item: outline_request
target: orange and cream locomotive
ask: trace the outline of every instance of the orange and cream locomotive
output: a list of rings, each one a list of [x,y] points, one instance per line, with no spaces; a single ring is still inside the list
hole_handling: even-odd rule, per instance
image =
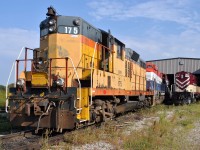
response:
[[[51,128],[60,133],[64,129],[72,129],[107,120],[113,118],[117,114],[143,107],[152,105],[153,101],[154,91],[146,91],[146,74],[145,63],[139,57],[139,55],[130,49],[125,49],[125,44],[113,36],[108,32],[98,29],[79,17],[65,16],[56,15],[56,10],[49,6],[47,17],[40,25],[40,47],[36,49],[25,48],[25,58],[22,60],[16,60],[16,88],[10,88],[7,107],[9,108],[10,121],[13,126],[18,126],[35,127],[37,131],[42,128]],[[33,51],[33,59],[27,59],[28,51]],[[24,63],[24,69],[21,73],[18,68]],[[28,71],[27,63],[31,61],[31,67]]]

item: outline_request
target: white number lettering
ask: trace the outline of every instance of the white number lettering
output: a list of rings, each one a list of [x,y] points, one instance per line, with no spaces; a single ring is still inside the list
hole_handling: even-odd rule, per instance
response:
[[[65,27],[65,33],[70,34],[78,34],[78,27]]]
[[[65,27],[65,33],[68,33],[68,27]]]
[[[74,27],[74,34],[78,34],[78,28],[76,27]]]
[[[72,32],[72,27],[68,27],[68,33],[71,34]]]

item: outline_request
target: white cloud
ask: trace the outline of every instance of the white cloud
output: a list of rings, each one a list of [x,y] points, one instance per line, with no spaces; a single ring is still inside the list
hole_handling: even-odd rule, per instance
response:
[[[143,2],[139,1],[137,3],[134,1],[128,1],[128,2],[112,0],[101,0],[99,1],[92,1],[92,2],[88,4],[93,10],[90,14],[98,19],[109,18],[117,20],[125,20],[129,18],[141,17],[153,19],[163,21],[170,21],[175,22],[196,30],[200,31],[200,17],[198,13],[188,6],[192,3],[193,5],[195,1],[191,2],[191,1],[187,0],[152,0]]]
[[[8,76],[13,62],[17,58],[20,51],[22,47],[37,48],[39,45],[39,34],[35,31],[31,31],[22,29],[14,28],[0,28],[0,43],[1,41],[0,48],[0,70],[1,74],[0,83],[1,84],[5,85],[7,81]]]
[[[1,55],[11,57],[17,57],[18,54],[21,48],[24,46],[32,48],[36,48],[39,44],[39,34],[35,31],[31,31],[22,29],[14,28],[0,28],[0,40],[2,44],[0,46],[0,51]]]
[[[194,0],[193,1],[189,0],[131,0],[124,1],[116,0],[100,0],[98,1],[93,1],[88,4],[92,11],[91,15],[98,19],[105,20],[105,19],[115,21],[114,23],[117,24],[121,22],[119,21],[130,20],[132,17],[136,21],[134,26],[137,26],[137,19],[140,18],[149,19],[146,21],[153,21],[153,24],[149,25],[149,29],[145,29],[141,30],[141,34],[139,36],[138,35],[130,32],[127,36],[122,32],[115,36],[125,43],[127,47],[133,48],[135,50],[146,60],[155,59],[167,58],[174,57],[200,57],[199,53],[200,25],[200,12],[197,8],[193,8],[198,4],[198,1]],[[175,24],[170,24],[169,28],[166,28],[168,22]]]
[[[189,57],[196,58],[200,57],[200,54],[198,53],[199,49],[199,44],[200,34],[191,30],[187,30],[179,34],[173,35],[167,35],[163,36],[162,34],[156,33],[155,34],[157,36],[151,36],[149,35],[150,38],[142,38],[134,37],[120,36],[119,34],[119,38],[123,41],[126,41],[126,47],[130,47],[135,49],[141,56],[143,58],[146,60],[159,59],[165,58],[180,57]],[[153,31],[152,32],[148,34],[154,34]]]
[[[123,3],[114,1],[103,0],[101,1],[93,1],[88,4],[94,11],[91,12],[91,15],[96,17],[96,19],[102,19],[104,17],[108,16],[115,17],[116,15],[120,15],[125,6],[124,7]]]

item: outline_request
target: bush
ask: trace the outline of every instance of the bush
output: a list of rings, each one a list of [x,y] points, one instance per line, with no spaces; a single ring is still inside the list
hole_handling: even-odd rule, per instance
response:
[[[5,105],[6,95],[6,91],[5,86],[1,85],[0,86],[0,107],[4,107]]]

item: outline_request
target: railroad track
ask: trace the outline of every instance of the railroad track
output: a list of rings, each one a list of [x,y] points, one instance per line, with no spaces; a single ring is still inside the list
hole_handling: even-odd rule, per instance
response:
[[[59,145],[60,142],[64,142],[65,140],[64,136],[66,136],[74,133],[72,132],[74,131],[68,131],[64,133],[54,133],[48,136],[44,135],[46,134],[41,134],[37,135],[33,134],[33,130],[29,130],[31,131],[27,131],[19,132],[0,137],[0,148],[4,149],[5,150],[11,150],[9,149],[16,150],[38,150],[42,148],[47,144],[48,146],[52,146]],[[80,132],[86,128],[94,127],[95,125],[96,124],[81,128],[77,130],[76,131]]]
[[[0,141],[3,141],[13,138],[20,136],[24,136],[25,137],[33,133],[31,132],[34,130],[25,130],[27,131],[22,131],[14,133],[8,134],[9,135],[5,135],[1,137],[0,136]]]
[[[33,150],[41,149],[44,143],[45,138],[43,138],[42,134],[37,135],[33,134],[33,130],[29,130],[27,131],[19,132],[7,135],[0,137],[0,148],[4,149],[5,150],[11,150],[9,149],[16,150]],[[64,141],[64,134],[55,134],[48,137],[46,137],[46,140],[47,144],[52,145],[57,145],[59,142]],[[65,134],[67,134],[66,132]]]
[[[37,135],[33,135],[32,132],[33,134],[33,130],[25,130],[27,131],[23,131],[10,134],[2,136],[3,137],[0,137],[1,148],[6,150],[9,149],[18,149],[19,146],[24,145],[25,147],[26,143],[30,143],[31,142],[31,138],[36,138],[34,139],[41,137]],[[23,148],[26,149],[28,148]]]
[[[58,145],[59,143],[64,141],[64,136],[67,136],[69,133],[69,135],[73,133],[73,131],[69,132],[69,131],[62,134],[51,134],[50,136],[44,137],[45,136],[44,134],[40,134],[38,135],[32,134],[33,132],[33,130],[27,130],[29,131],[24,131],[11,134],[1,137],[0,138],[0,148],[7,150],[11,150],[9,149],[16,150],[35,150],[40,149],[45,145],[43,144],[48,144],[49,146]],[[119,118],[124,117],[124,115],[121,115],[113,119],[113,128],[120,128],[124,126],[126,126],[131,122],[128,122],[120,121]],[[95,125],[97,124],[86,127],[84,127],[77,130],[80,132],[86,128],[97,126]],[[134,120],[140,120],[141,118],[141,116],[136,115],[134,118]],[[125,115],[126,117],[127,113],[125,113]],[[107,122],[103,123],[104,124]]]

